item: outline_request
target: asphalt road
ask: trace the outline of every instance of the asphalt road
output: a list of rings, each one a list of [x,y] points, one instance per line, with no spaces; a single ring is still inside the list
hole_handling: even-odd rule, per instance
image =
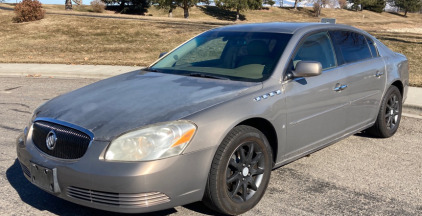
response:
[[[264,197],[256,207],[244,215],[422,215],[422,120],[403,117],[402,123],[398,132],[394,137],[387,139],[378,139],[356,135],[350,137],[329,147],[273,171],[270,184]],[[116,215],[111,213],[83,207],[60,199],[38,189],[25,179],[16,160],[15,145],[15,138],[28,122],[34,109],[44,101],[66,92],[96,81],[89,79],[24,78],[12,78],[0,77],[0,198],[0,215]],[[215,213],[199,203],[188,205],[154,213],[156,215],[214,215]]]

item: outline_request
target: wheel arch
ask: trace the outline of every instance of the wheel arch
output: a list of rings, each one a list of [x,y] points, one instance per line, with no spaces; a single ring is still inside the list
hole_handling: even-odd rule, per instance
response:
[[[396,86],[399,90],[402,97],[405,95],[403,95],[404,93],[404,87],[403,83],[399,80],[395,80],[390,86]]]
[[[242,125],[247,125],[255,128],[261,131],[266,137],[267,138],[273,153],[272,156],[273,163],[275,164],[277,160],[278,146],[278,140],[276,131],[273,125],[267,120],[263,118],[257,117],[253,118],[251,118],[244,120],[235,126]]]

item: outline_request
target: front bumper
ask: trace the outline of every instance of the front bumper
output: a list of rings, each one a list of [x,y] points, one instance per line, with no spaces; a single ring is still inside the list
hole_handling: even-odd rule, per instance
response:
[[[17,141],[17,155],[25,176],[31,183],[31,164],[36,164],[54,170],[57,183],[55,190],[46,191],[66,200],[85,206],[110,211],[128,213],[139,213],[157,211],[202,200],[214,151],[213,149],[208,149],[160,160],[145,162],[108,162],[100,158],[109,143],[94,140],[83,157],[77,160],[63,160],[51,157],[40,151],[32,142],[30,130],[25,139]]]

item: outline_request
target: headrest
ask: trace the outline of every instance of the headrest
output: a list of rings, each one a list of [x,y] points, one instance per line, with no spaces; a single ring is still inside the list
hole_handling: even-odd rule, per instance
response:
[[[247,50],[249,55],[261,56],[265,56],[269,54],[269,52],[268,47],[266,43],[260,40],[253,40],[255,41],[251,41],[247,46]]]

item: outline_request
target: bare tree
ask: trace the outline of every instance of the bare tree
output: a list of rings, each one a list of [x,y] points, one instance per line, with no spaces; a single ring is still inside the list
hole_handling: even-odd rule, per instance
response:
[[[299,2],[303,1],[301,0],[295,0],[294,7],[295,11],[297,8],[298,1]]]
[[[279,4],[280,8],[284,7],[284,0],[279,0]]]
[[[325,8],[328,4],[328,6],[333,7],[335,3],[333,2],[335,1],[329,0],[312,0],[313,4],[313,6],[314,12],[316,17],[318,17],[322,14],[321,13],[322,8]]]
[[[324,0],[315,0],[313,4],[313,8],[315,16],[318,17],[319,17],[323,6],[323,5],[322,1]]]
[[[72,1],[76,4],[79,5],[83,4],[82,3],[82,0],[69,0],[65,0],[65,9],[67,10],[71,10],[73,9],[72,5]]]
[[[178,7],[183,9],[184,11],[184,18],[186,18],[186,20],[189,16],[189,8],[190,8],[196,5],[199,1],[200,0],[156,0],[152,1],[156,4],[155,6],[160,9],[168,10],[169,15],[167,16],[172,17],[172,11]]]

